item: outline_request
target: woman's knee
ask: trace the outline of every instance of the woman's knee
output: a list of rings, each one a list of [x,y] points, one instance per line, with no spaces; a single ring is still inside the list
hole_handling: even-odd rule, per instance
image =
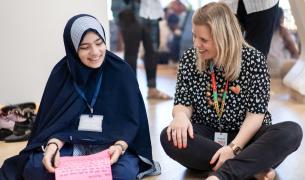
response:
[[[300,125],[294,122],[288,121],[290,122],[286,122],[287,124],[287,132],[288,130],[287,134],[290,134],[291,141],[292,141],[299,146],[301,143],[303,137],[303,133],[302,129]]]
[[[160,141],[163,148],[165,152],[169,155],[170,155],[173,150],[176,149],[173,144],[172,141],[168,141],[167,132],[167,127],[163,129],[160,135]]]
[[[164,144],[168,142],[167,137],[167,131],[166,133],[167,128],[167,127],[163,129],[160,135],[160,140],[163,147],[163,143]]]
[[[55,177],[54,173],[50,173],[47,171],[42,163],[43,154],[41,153],[33,153],[29,158],[27,162],[23,171],[23,178],[26,180],[39,179],[50,180],[54,180],[55,178]]]
[[[135,155],[134,155],[127,151],[124,155],[120,157],[120,159],[116,163],[112,165],[111,170],[112,168],[112,175],[114,180],[135,180],[139,172],[139,158]]]
[[[119,165],[112,167],[112,176],[113,180],[135,180],[138,173],[138,169],[134,167],[124,165],[120,164]]]
[[[284,141],[288,143],[290,147],[291,146],[296,148],[293,149],[297,149],[301,143],[303,135],[303,133],[302,129],[300,125],[294,122],[290,121],[286,121],[286,122],[279,123],[281,131],[281,139],[278,139],[283,142]]]

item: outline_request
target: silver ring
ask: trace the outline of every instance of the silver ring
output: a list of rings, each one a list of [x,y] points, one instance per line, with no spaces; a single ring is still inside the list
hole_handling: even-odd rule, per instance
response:
[[[175,133],[176,131],[176,129],[172,129],[172,133]]]

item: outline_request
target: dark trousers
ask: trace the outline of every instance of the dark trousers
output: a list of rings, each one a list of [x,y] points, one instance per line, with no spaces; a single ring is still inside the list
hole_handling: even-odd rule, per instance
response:
[[[144,64],[146,73],[147,81],[147,86],[150,88],[156,88],[156,81],[157,59],[156,49],[158,48],[159,36],[159,26],[151,20],[147,19],[141,18],[141,20],[135,22],[131,22],[131,24],[127,24],[126,22],[120,22],[120,28],[125,46],[124,53],[124,58],[136,73],[137,68],[137,64],[138,54],[140,43],[142,41],[145,52],[144,59]],[[157,40],[153,41],[152,38],[157,36]]]
[[[262,171],[277,167],[288,155],[297,150],[300,145],[302,138],[302,130],[300,126],[293,122],[284,122],[273,125],[267,126],[262,126],[251,140],[242,151],[232,159],[227,160],[214,174],[221,180],[242,180],[253,176]],[[173,145],[172,140],[170,143],[167,139],[166,128],[161,132],[161,143],[167,155],[181,164],[186,167],[192,169],[206,171],[212,171],[212,165],[209,163],[212,157],[221,146],[213,141],[214,137],[215,129],[194,123],[193,127],[195,135],[194,139],[188,138],[187,148],[183,149],[179,149]],[[228,133],[228,142],[231,142],[238,132]]]
[[[135,180],[139,172],[139,158],[135,155],[127,151],[126,151],[124,155],[122,155],[116,163],[111,166],[113,180]],[[28,162],[27,162],[24,170],[23,175],[24,180],[53,180],[55,179],[55,175],[54,173],[50,173],[45,169],[43,163],[42,165],[43,153],[41,152],[36,152],[38,153],[33,153],[29,158]],[[61,149],[61,156],[71,156],[72,154],[72,149],[63,149],[65,148]]]
[[[254,47],[259,50],[266,56],[267,56],[270,48],[271,41],[273,34],[273,30],[278,11],[278,4],[277,4],[273,7],[269,9],[249,14],[247,14],[243,1],[244,0],[239,0],[238,8],[237,13],[237,17],[242,27],[245,32],[245,38],[248,43]]]

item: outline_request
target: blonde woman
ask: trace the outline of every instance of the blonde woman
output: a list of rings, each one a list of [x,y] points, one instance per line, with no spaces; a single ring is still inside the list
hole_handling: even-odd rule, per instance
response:
[[[220,3],[210,3],[199,9],[195,13],[192,20],[193,24],[192,28],[194,47],[186,51],[180,61],[173,112],[173,119],[169,125],[161,134],[161,143],[166,153],[172,158],[187,168],[211,172],[208,179],[233,180],[244,179],[254,177],[258,179],[274,179],[276,174],[274,169],[290,154],[298,149],[302,138],[302,128],[294,122],[283,122],[272,125],[271,116],[267,109],[269,100],[270,82],[265,57],[262,53],[248,45],[243,38],[237,19],[226,4]]]

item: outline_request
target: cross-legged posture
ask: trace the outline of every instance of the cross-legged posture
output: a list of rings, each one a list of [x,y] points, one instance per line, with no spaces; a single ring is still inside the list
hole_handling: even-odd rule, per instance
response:
[[[132,180],[139,179],[146,175],[156,175],[160,169],[158,164],[153,162],[146,110],[143,101],[134,72],[127,63],[112,53],[106,50],[106,42],[104,28],[97,19],[89,15],[82,14],[73,17],[67,22],[64,32],[64,40],[66,56],[57,63],[53,69],[46,85],[31,137],[25,149],[18,155],[6,160],[0,170],[0,180],[25,180],[36,179],[53,180],[55,170],[60,162],[60,156],[75,156],[92,154],[104,150],[109,152],[113,180]],[[43,152],[41,146],[45,147]]]
[[[271,116],[267,109],[269,100],[270,82],[265,57],[261,52],[248,45],[243,38],[237,19],[226,4],[220,3],[210,3],[197,10],[192,19],[193,25],[192,29],[194,46],[185,52],[180,62],[177,80],[173,112],[173,121],[161,132],[161,142],[165,152],[173,159],[187,168],[211,172],[208,179],[233,180],[240,180],[253,177],[260,179],[274,179],[275,175],[274,169],[290,154],[298,149],[302,138],[302,129],[298,124],[288,121],[272,125]]]

